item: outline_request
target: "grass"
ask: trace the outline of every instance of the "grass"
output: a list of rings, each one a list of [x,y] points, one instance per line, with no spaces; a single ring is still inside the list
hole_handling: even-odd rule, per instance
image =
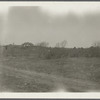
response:
[[[2,59],[2,83],[3,87],[7,87],[5,88],[7,89],[14,92],[49,92],[54,91],[54,89],[58,88],[59,84],[64,86],[64,88],[70,90],[68,91],[77,92],[81,91],[83,92],[89,90],[99,90],[100,88],[100,84],[99,86],[100,80],[100,58],[71,58],[53,59],[49,60],[37,59],[21,57],[7,57]]]

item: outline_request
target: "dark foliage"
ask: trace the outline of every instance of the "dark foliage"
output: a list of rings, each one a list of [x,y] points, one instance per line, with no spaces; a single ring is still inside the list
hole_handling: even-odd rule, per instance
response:
[[[23,45],[10,45],[2,47],[3,49],[3,56],[28,56],[36,58],[52,59],[62,58],[67,57],[100,57],[100,47],[96,47],[82,48],[75,48],[77,47],[71,48],[59,48],[55,47],[53,48],[49,47],[33,46],[33,45],[29,47],[25,48],[23,48]]]

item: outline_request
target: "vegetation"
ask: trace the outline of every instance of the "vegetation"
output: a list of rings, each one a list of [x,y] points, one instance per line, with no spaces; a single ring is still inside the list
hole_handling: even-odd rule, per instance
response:
[[[95,45],[96,46],[92,46],[88,48],[75,48],[77,47],[71,48],[65,48],[66,44],[66,41],[62,41],[59,45],[59,43],[55,46],[57,47],[48,47],[49,43],[45,42],[38,43],[37,45],[33,45],[33,44],[28,42],[24,43],[21,45],[8,45],[3,47],[3,55],[6,56],[32,56],[36,58],[40,57],[38,58],[51,59],[55,59],[67,57],[100,57],[100,47]]]
[[[46,42],[39,43],[43,45],[33,45],[32,43],[26,42],[24,44],[20,45],[14,45],[16,44],[11,45],[1,46],[0,49],[0,61],[2,72],[0,72],[0,77],[2,77],[2,86],[0,90],[5,91],[9,90],[7,91],[20,92],[48,92],[55,91],[59,86],[59,84],[69,91],[70,92],[77,92],[81,91],[84,92],[90,90],[96,90],[96,91],[100,90],[100,47],[98,46],[92,46],[88,48],[75,48],[77,47],[71,48],[65,48],[65,43],[64,41],[59,44],[63,46],[49,47],[48,46]]]

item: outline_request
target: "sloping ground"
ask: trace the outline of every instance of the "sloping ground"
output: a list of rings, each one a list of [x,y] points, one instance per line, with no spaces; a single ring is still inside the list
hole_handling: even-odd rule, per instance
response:
[[[65,78],[52,75],[50,75],[42,73],[33,72],[21,70],[14,69],[9,67],[3,68],[4,71],[3,72],[4,76],[3,74],[3,84],[11,90],[16,92],[20,91],[21,92],[44,92],[49,91],[47,92],[55,90],[57,88],[61,88],[57,86],[63,85],[67,92],[68,91],[84,91],[93,90],[97,90],[99,89],[99,85],[95,83],[88,81],[84,81],[76,79]]]
[[[89,80],[89,76],[87,72],[89,72],[90,69],[85,66],[85,65],[89,65],[89,63],[89,59],[86,59],[86,61],[82,59],[71,59],[71,61],[70,63],[70,59],[66,60],[65,59],[51,60],[42,60],[36,61],[31,59],[13,58],[5,59],[2,60],[1,67],[0,67],[2,70],[0,74],[0,76],[2,76],[1,80],[2,84],[1,83],[2,90],[0,91],[17,92],[49,92],[59,90],[59,88],[63,88],[65,90],[63,91],[72,92],[83,92],[93,90],[97,91],[100,90],[100,86],[97,82]],[[97,62],[94,63],[93,62],[93,59],[90,60],[90,62],[93,64],[91,65],[99,64],[97,63],[99,60],[94,59]],[[84,68],[80,67],[83,64],[84,64],[85,67]],[[87,71],[86,73],[83,71]],[[78,65],[79,67],[77,67]],[[83,70],[84,69],[86,70]],[[94,71],[95,73],[95,70]]]

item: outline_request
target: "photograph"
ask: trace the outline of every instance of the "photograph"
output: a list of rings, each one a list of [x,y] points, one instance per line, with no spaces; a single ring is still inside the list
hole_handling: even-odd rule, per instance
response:
[[[0,92],[3,93],[53,93],[75,93],[73,94],[80,93],[88,93],[93,92],[100,93],[100,2],[0,2]]]

